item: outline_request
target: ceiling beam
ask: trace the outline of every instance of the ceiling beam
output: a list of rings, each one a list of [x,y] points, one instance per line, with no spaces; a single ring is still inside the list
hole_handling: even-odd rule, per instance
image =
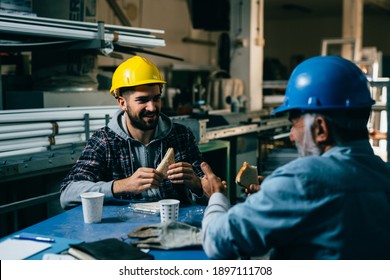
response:
[[[130,21],[126,14],[124,13],[122,9],[118,4],[116,0],[106,0],[107,2],[110,6],[115,15],[117,16],[122,25],[127,26],[132,26]]]
[[[390,1],[388,0],[365,0],[365,4],[370,4],[378,7],[383,9],[387,11],[390,11]]]

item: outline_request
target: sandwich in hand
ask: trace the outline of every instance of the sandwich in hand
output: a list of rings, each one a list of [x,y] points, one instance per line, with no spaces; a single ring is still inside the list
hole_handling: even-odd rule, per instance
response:
[[[175,163],[174,150],[171,146],[167,151],[162,160],[156,169],[161,172],[163,173],[164,179],[167,179],[167,176],[168,166],[174,163]]]
[[[258,174],[257,167],[255,166],[250,165],[246,162],[243,162],[243,164],[236,176],[236,184],[237,184],[245,188],[247,188],[252,184],[259,184]]]

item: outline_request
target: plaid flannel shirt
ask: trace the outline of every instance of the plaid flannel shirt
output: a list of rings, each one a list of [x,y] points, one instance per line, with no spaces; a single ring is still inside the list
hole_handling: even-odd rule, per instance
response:
[[[107,126],[96,131],[88,141],[79,159],[65,178],[61,186],[61,191],[68,187],[71,182],[78,181],[88,181],[93,182],[117,180],[127,178],[140,167],[138,161],[134,160],[134,156],[131,150],[130,140],[124,139]],[[204,175],[200,168],[200,164],[203,160],[202,156],[197,145],[196,140],[191,131],[181,124],[173,123],[172,128],[168,135],[161,140],[162,142],[157,149],[154,160],[154,167],[157,167],[168,148],[173,146],[175,153],[175,158],[176,162],[186,162],[191,163],[197,176],[201,178]],[[180,185],[174,185],[168,180],[164,180],[159,187],[161,197],[149,197],[150,200],[157,200],[163,198],[175,198],[180,200],[185,203],[191,203],[195,201],[188,192],[187,188]],[[119,197],[121,199],[148,199],[144,194],[129,194]]]

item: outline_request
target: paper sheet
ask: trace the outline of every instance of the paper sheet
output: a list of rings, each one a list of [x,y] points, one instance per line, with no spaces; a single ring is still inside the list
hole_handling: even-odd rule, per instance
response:
[[[47,254],[43,254],[42,260],[78,260],[78,259],[68,254],[61,254],[45,253]]]
[[[0,260],[21,260],[29,257],[33,255],[46,249],[51,247],[50,243],[34,241],[26,240],[8,239],[0,243]]]

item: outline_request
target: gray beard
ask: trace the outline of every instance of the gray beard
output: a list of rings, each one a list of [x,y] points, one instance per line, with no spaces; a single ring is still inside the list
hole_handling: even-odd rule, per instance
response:
[[[315,120],[315,115],[306,114],[302,117],[304,117],[304,133],[302,143],[299,143],[295,142],[295,144],[297,148],[299,157],[314,156],[318,156],[322,154],[323,152],[321,148],[314,142],[312,128],[313,125]]]

